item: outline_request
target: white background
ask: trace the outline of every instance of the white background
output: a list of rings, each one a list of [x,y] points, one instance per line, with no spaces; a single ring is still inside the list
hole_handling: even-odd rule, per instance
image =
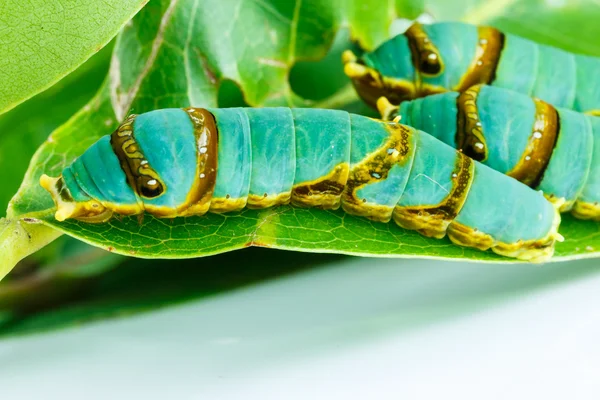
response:
[[[346,258],[315,268],[151,312],[27,336],[0,340],[0,399],[58,398],[67,399],[434,399],[599,399],[600,391],[600,261],[593,260],[537,266],[525,265],[491,265],[419,260]]]

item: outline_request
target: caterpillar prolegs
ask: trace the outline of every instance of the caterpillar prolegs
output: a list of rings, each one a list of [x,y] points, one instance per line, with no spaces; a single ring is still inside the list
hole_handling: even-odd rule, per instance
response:
[[[455,22],[446,22],[428,25],[414,24],[403,34],[395,36],[373,51],[358,57],[349,51],[344,54],[345,72],[351,79],[361,97],[374,107],[378,97],[385,96],[396,105],[403,101],[448,91],[462,92],[475,84],[486,84],[508,89],[541,99],[558,107],[567,108],[600,116],[600,58],[571,54],[565,51],[533,42],[514,35],[503,33],[494,28]]]
[[[401,227],[416,230],[427,236],[442,238],[447,234],[455,243],[526,260],[543,261],[553,254],[555,240],[562,238],[557,232],[560,217],[555,207],[538,192],[469,158],[433,137],[410,127],[333,110],[273,108],[252,109],[248,108],[213,109],[188,108],[158,110],[130,117],[111,135],[102,137],[55,178],[41,176],[41,184],[52,196],[57,207],[55,218],[60,221],[71,218],[92,223],[106,221],[114,214],[133,215],[144,213],[166,218],[238,211],[245,207],[262,208],[290,203],[295,206],[335,209],[341,206],[347,213],[386,223],[392,219]]]
[[[398,115],[403,123],[425,131],[473,158],[532,187],[543,191],[548,199],[560,205],[560,211],[571,211],[576,218],[600,220],[600,118],[553,106],[541,100],[500,88],[484,85],[475,85],[462,93],[448,92],[401,103],[398,109],[381,98],[378,104],[385,119]]]

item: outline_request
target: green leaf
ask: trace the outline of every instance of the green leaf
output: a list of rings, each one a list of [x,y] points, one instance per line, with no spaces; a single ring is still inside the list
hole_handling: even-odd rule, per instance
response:
[[[109,45],[93,56],[74,72],[48,90],[41,93],[0,116],[0,153],[0,180],[3,184],[0,188],[0,208],[6,209],[9,201],[19,187],[30,160],[38,146],[46,139],[51,132],[66,121],[95,95],[105,76],[108,69],[113,46]],[[36,263],[57,259],[56,251],[60,243],[35,254]],[[0,263],[0,276],[4,275],[12,266],[11,258],[6,256]],[[22,232],[29,227],[27,223],[15,224],[13,231]],[[12,244],[21,236],[17,235],[2,244]],[[26,242],[29,246],[20,245],[19,249],[32,248],[37,247]],[[21,254],[11,248],[11,257]],[[52,230],[50,238],[56,237],[57,232]]]
[[[49,195],[38,186],[41,173],[57,176],[65,166],[102,135],[110,133],[129,112],[141,113],[161,107],[216,106],[220,99],[234,105],[219,95],[221,82],[227,82],[227,93],[237,86],[250,106],[315,104],[294,94],[287,77],[297,61],[325,55],[339,28],[352,21],[352,36],[370,47],[383,39],[394,14],[390,7],[381,7],[381,2],[350,1],[339,3],[313,0],[292,2],[274,1],[246,2],[239,0],[215,1],[167,0],[150,2],[118,37],[108,78],[97,96],[67,123],[54,132],[36,153],[21,188],[12,201],[8,216],[12,220],[28,217],[87,242],[114,252],[142,257],[184,258],[208,255],[253,245],[284,249],[381,256],[456,258],[498,262],[506,260],[492,254],[456,247],[446,240],[428,239],[390,224],[380,224],[334,212],[283,207],[266,210],[248,210],[234,214],[160,220],[147,216],[141,225],[133,218],[116,219],[104,224],[84,224],[76,221],[56,222],[53,218],[53,205]],[[597,256],[600,248],[600,226],[594,223],[578,221],[566,216],[562,231],[567,241],[558,245],[556,260]],[[317,104],[340,107],[345,103],[355,104],[356,97],[344,87],[338,94]],[[497,7],[492,10],[475,8],[471,17],[485,14],[487,20],[499,21],[503,11]],[[327,80],[341,72],[341,67],[323,66],[320,74]],[[548,24],[561,19],[562,9],[556,8],[548,12]],[[530,18],[524,13],[520,21],[526,25]],[[442,3],[430,2],[425,5],[431,8]],[[578,34],[573,26],[573,37],[583,40]],[[412,13],[418,7],[412,2]],[[512,10],[506,1],[506,12]],[[318,79],[312,85],[319,86]]]
[[[518,1],[514,0],[503,0],[499,1],[472,1],[456,2],[429,2],[426,10],[436,19],[454,19],[472,23],[478,23],[485,22],[507,32],[522,36],[538,42],[562,48],[569,51],[597,56],[600,56],[600,42],[594,39],[598,34],[600,30],[596,22],[600,15],[600,7],[597,2],[591,2],[587,0],[554,1],[538,0]]]
[[[74,72],[49,89],[39,94],[8,112],[0,116],[0,178],[0,209],[5,210],[10,200],[19,187],[32,157],[38,147],[46,140],[50,133],[64,123],[96,94],[103,81],[109,66],[112,46],[106,46]]]
[[[76,68],[110,41],[120,29],[148,0],[108,0],[91,2],[82,0],[58,1],[34,0],[29,1],[10,0],[0,3],[0,31],[3,35],[0,44],[0,114],[49,87]]]

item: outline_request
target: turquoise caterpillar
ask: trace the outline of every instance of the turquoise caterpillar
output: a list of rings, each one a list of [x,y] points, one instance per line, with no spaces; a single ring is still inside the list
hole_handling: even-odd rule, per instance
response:
[[[548,199],[557,204],[562,212],[571,211],[576,218],[600,221],[600,117],[587,115],[563,108],[556,108],[544,101],[505,89],[484,85],[475,85],[462,93],[448,92],[401,103],[400,107],[393,106],[382,97],[378,102],[378,107],[386,120],[397,116],[402,123],[427,132],[471,157],[536,189],[543,191]]]
[[[456,22],[446,22],[428,25],[414,24],[403,34],[395,36],[373,51],[358,57],[348,50],[344,55],[345,72],[352,80],[360,96],[373,107],[379,97],[385,96],[395,105],[403,101],[448,91],[462,92],[477,84],[486,84],[511,90],[541,99],[556,106],[600,116],[600,58],[572,54],[557,48],[547,46],[485,26],[477,26]]]
[[[244,208],[264,208],[291,203],[295,206],[335,209],[341,206],[347,213],[386,223],[393,219],[401,227],[416,230],[427,236],[441,238],[447,234],[455,243],[525,260],[544,261],[553,255],[555,241],[563,238],[557,233],[560,217],[555,207],[538,192],[467,157],[429,135],[398,123],[386,122],[334,110],[273,108],[240,108],[218,109],[187,108],[157,110],[128,118],[115,132],[100,139],[54,178],[42,175],[40,183],[52,196],[57,208],[55,218],[60,221],[70,218],[92,223],[105,222],[114,215],[138,215],[145,213],[166,218],[238,211]]]

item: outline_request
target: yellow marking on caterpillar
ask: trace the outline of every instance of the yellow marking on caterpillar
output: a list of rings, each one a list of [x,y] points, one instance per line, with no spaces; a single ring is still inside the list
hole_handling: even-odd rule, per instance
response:
[[[315,207],[325,209],[335,209],[339,208],[341,201],[341,196],[349,176],[349,164],[345,162],[334,167],[327,175],[318,178],[312,181],[304,182],[293,187],[292,192],[291,203],[296,206],[311,207]]]

